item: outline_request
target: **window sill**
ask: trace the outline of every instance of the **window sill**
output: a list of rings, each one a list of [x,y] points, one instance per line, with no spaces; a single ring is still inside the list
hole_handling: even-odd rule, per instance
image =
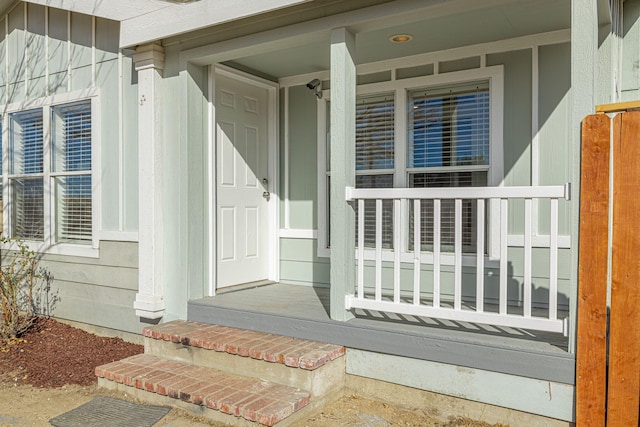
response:
[[[23,242],[27,245],[28,249],[40,254],[47,255],[57,255],[81,257],[92,258],[99,258],[99,247],[94,247],[90,245],[85,245],[61,243],[48,245],[44,242],[27,241]],[[1,246],[2,249],[7,250],[17,250],[18,248],[15,243],[6,243]]]

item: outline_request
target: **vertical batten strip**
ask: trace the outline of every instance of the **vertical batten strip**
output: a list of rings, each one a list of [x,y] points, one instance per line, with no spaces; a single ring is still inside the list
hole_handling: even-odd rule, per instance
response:
[[[364,205],[365,207],[364,199],[358,199],[358,246],[357,250],[358,256],[357,263],[358,261],[357,272],[357,287],[358,293],[357,297],[360,299],[364,299],[364,228]]]
[[[72,21],[71,17],[71,13],[69,10],[67,13],[67,62],[68,60],[67,67],[67,90],[70,91],[72,90],[72,48],[71,37],[72,33],[71,28]]]
[[[28,18],[28,3],[24,2],[24,58],[24,91],[25,99],[29,99],[29,67],[30,63],[29,56],[29,43]]]
[[[538,186],[540,181],[539,177],[540,171],[540,148],[539,125],[539,46],[532,46],[532,70],[532,90],[531,94],[532,98],[531,114],[532,137],[531,142],[531,186]],[[538,216],[540,201],[534,198],[533,203],[532,231],[533,235],[539,235],[538,224]]]
[[[44,37],[45,49],[45,94],[47,97],[50,93],[50,69],[49,65],[50,59],[49,57],[50,53],[50,48],[49,43],[50,45],[49,32],[49,7],[45,5],[45,33]]]
[[[508,199],[500,199],[500,250],[499,254],[500,260],[499,266],[500,270],[499,311],[500,314],[507,314],[507,281],[508,267],[507,252],[508,212]]]
[[[455,221],[454,228],[455,232],[454,255],[454,310],[461,310],[462,278],[462,199],[455,199]]]
[[[284,89],[284,115],[283,119],[284,123],[283,125],[284,129],[284,178],[283,188],[284,198],[284,229],[290,229],[290,202],[289,198],[290,184],[289,180],[290,170],[290,157],[289,159],[290,151],[289,146],[290,142],[289,140],[290,136],[289,127],[289,88],[287,85]],[[326,190],[330,192],[330,189]]]
[[[434,212],[433,219],[434,223],[433,228],[433,269],[434,279],[433,302],[433,306],[436,308],[440,307],[440,271],[441,239],[441,199],[434,199]]]
[[[124,194],[125,190],[124,179],[124,98],[124,70],[122,49],[119,49],[118,54],[118,123],[118,176],[118,193],[119,207],[118,212],[119,230],[124,231],[125,227],[124,212],[125,214],[124,201],[125,199]]]
[[[6,89],[4,92],[4,103],[6,104],[10,103],[9,94],[11,92],[11,88],[9,72],[9,45],[8,41],[9,31],[9,22],[8,24],[9,16],[8,12],[5,16],[5,63]],[[3,200],[7,200],[6,198]]]
[[[557,320],[557,301],[558,271],[557,267],[558,263],[558,199],[555,198],[550,200],[550,265],[549,278],[550,282],[549,297],[549,319],[553,320]]]
[[[476,262],[476,312],[484,312],[484,258],[485,236],[485,199],[477,199],[477,231],[476,254],[477,257]]]
[[[524,246],[524,290],[523,294],[524,304],[524,317],[531,317],[531,308],[532,300],[531,302],[532,285],[531,281],[532,269],[532,199],[525,199],[525,213]]]
[[[91,58],[91,86],[94,87],[96,86],[96,74],[97,70],[96,57],[96,17],[92,15],[92,35]]]
[[[413,199],[414,211],[414,263],[414,273],[413,296],[413,305],[420,305],[420,283],[421,261],[421,203],[419,199]]]
[[[375,270],[375,297],[376,301],[381,301],[382,279],[382,199],[376,199],[376,211],[375,215],[376,225],[375,229],[376,237],[375,249],[376,253]]]
[[[394,254],[394,303],[400,303],[400,286],[401,246],[400,240],[401,238],[401,199],[393,199],[394,209],[394,224],[393,228]]]

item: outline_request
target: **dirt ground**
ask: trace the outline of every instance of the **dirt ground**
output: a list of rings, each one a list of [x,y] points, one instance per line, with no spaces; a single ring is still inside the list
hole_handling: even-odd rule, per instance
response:
[[[41,319],[36,327],[20,339],[0,344],[0,426],[50,426],[48,420],[88,402],[95,396],[103,395],[135,401],[125,393],[106,390],[98,387],[93,371],[96,366],[143,352],[142,346],[125,342],[118,338],[99,337],[50,319]],[[370,427],[404,426],[411,427],[423,426],[456,427],[487,427],[491,425],[464,418],[453,419],[443,423],[431,417],[419,409],[410,410],[353,395],[346,396],[327,406],[321,411],[298,423],[295,427],[337,427],[347,426]],[[220,426],[191,416],[185,412],[174,409],[158,423],[157,427],[191,427]]]

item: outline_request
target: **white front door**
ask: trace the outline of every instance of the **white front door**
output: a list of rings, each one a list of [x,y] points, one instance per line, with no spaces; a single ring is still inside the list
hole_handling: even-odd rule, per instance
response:
[[[267,279],[269,274],[269,223],[268,140],[268,90],[229,77],[216,74],[215,79],[216,151],[217,173],[217,288]]]

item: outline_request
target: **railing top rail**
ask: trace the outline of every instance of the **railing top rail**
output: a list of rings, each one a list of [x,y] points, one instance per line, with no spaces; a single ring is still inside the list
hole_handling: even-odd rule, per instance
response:
[[[532,198],[563,198],[567,200],[571,200],[570,182],[560,186],[520,186],[498,187],[449,187],[427,188],[391,188],[359,189],[351,187],[346,187],[346,200],[351,201],[358,199],[460,199],[509,199],[517,198],[521,199]]]

